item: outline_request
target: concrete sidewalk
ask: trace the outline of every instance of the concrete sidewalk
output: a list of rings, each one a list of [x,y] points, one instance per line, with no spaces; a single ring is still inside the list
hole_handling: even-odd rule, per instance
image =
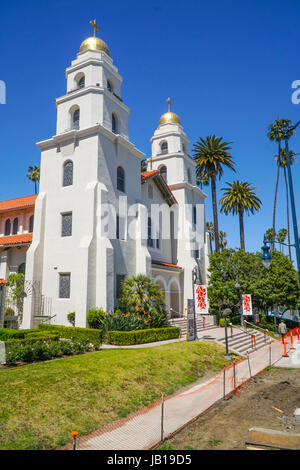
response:
[[[295,349],[291,349],[288,353],[288,357],[283,357],[278,361],[274,364],[274,367],[291,368],[300,368],[300,343],[298,343],[297,339],[294,339],[294,345]]]

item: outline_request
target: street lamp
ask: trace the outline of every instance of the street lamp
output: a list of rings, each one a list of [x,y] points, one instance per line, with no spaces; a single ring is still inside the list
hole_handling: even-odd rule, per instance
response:
[[[272,257],[270,253],[270,247],[268,246],[266,236],[264,236],[264,243],[261,249],[262,249],[262,260],[264,267],[268,269],[271,265],[272,259]]]

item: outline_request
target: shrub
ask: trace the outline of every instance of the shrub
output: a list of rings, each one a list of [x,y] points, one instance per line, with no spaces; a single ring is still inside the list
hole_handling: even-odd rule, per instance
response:
[[[85,328],[73,327],[68,327],[57,325],[39,324],[38,326],[40,330],[46,330],[52,333],[57,333],[62,338],[72,339],[76,341],[83,341],[85,340],[92,344],[98,348],[101,344],[102,334],[102,330],[98,329]]]
[[[153,279],[143,274],[130,277],[122,282],[120,302],[124,312],[128,312],[133,313],[137,312],[141,315],[149,315],[149,321],[147,327],[152,328],[156,327],[157,328],[162,327],[167,325],[167,312],[166,312],[164,296],[158,285],[154,283]]]
[[[219,325],[220,327],[224,327],[225,325],[225,319],[224,318],[220,318],[219,321]]]
[[[15,316],[15,312],[13,308],[9,307],[5,309],[5,316]]]
[[[25,334],[25,330],[18,330],[6,328],[1,328],[0,331],[0,340],[3,341],[14,338],[24,338]]]
[[[111,344],[120,345],[125,345],[142,344],[146,343],[178,338],[180,333],[180,328],[176,327],[165,327],[167,328],[149,329],[130,331],[108,331],[105,336],[106,340]]]
[[[70,312],[67,316],[68,321],[70,322],[73,327],[75,327],[75,312]]]
[[[90,327],[90,328],[97,329],[101,329],[102,327],[102,320],[105,313],[102,308],[95,308],[93,309],[89,309],[88,313],[87,314],[87,321]]]

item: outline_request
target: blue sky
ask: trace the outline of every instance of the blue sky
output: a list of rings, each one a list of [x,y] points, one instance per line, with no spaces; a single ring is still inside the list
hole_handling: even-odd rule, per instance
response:
[[[5,81],[7,88],[7,105],[0,105],[0,159],[1,163],[0,200],[23,196],[34,192],[34,186],[25,177],[29,165],[39,165],[41,154],[35,143],[55,135],[56,117],[55,98],[64,94],[66,89],[65,69],[76,56],[81,42],[91,34],[90,20],[96,18],[101,28],[100,35],[108,44],[113,60],[123,78],[122,98],[131,109],[130,126],[130,140],[149,157],[150,151],[150,140],[162,113],[167,110],[166,97],[172,97],[173,111],[178,114],[192,144],[200,137],[214,134],[232,142],[232,153],[237,169],[236,175],[227,170],[217,189],[234,179],[246,180],[257,187],[264,206],[258,214],[245,219],[246,249],[253,251],[261,248],[264,231],[271,226],[276,172],[274,157],[276,146],[267,140],[267,125],[277,118],[288,118],[295,122],[300,119],[300,106],[291,102],[292,82],[300,78],[300,2],[296,0],[255,0],[233,1],[171,0],[142,2],[137,0],[106,2],[86,0],[17,1],[1,3],[0,28],[1,60],[0,79]],[[228,235],[228,246],[239,247],[238,217],[220,215],[219,225]],[[286,226],[284,181],[282,177],[280,184],[277,224],[278,229]],[[296,204],[300,202],[300,157],[293,170]],[[290,143],[291,148],[300,153],[300,129]],[[212,220],[210,188],[207,188],[207,219]]]

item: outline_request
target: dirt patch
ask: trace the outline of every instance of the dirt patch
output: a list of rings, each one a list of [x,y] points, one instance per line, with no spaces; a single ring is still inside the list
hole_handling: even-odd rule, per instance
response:
[[[273,368],[252,379],[241,389],[239,395],[235,394],[225,400],[220,402],[207,412],[172,438],[166,441],[163,447],[181,450],[186,449],[213,450],[239,450],[246,449],[245,443],[247,439],[249,427],[260,427],[288,432],[300,433],[300,422],[295,421],[293,417],[294,410],[300,407],[300,369],[285,369]]]

